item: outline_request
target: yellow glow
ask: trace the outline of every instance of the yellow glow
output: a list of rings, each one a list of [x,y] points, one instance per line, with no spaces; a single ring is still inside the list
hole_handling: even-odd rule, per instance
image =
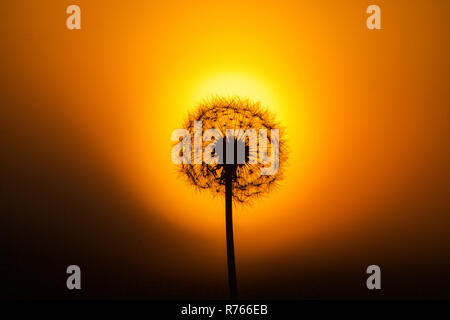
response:
[[[228,72],[220,74],[204,79],[198,86],[196,90],[193,90],[193,101],[200,101],[205,98],[217,95],[226,96],[232,96],[236,95],[242,97],[247,97],[255,101],[260,101],[265,103],[263,104],[275,112],[279,103],[275,97],[272,88],[259,79],[244,74]]]

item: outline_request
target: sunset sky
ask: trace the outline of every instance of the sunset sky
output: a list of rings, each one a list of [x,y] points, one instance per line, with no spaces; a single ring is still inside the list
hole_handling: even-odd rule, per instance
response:
[[[383,271],[384,297],[450,296],[450,235],[450,181],[449,148],[450,92],[449,1],[233,1],[19,1],[0,4],[0,27],[3,41],[0,59],[2,168],[4,185],[1,235],[8,277],[6,294],[14,296],[39,296],[64,297],[64,271],[66,265],[80,263],[92,285],[86,284],[85,297],[226,297],[225,200],[193,189],[178,173],[171,159],[171,134],[202,99],[217,95],[237,95],[259,101],[274,113],[285,129],[289,155],[284,180],[269,194],[250,204],[233,208],[238,282],[244,297],[367,297],[365,267],[378,263]],[[67,30],[65,8],[72,3],[81,7],[82,30]],[[381,9],[381,30],[366,29],[366,7],[377,3]],[[29,290],[26,281],[40,282]]]

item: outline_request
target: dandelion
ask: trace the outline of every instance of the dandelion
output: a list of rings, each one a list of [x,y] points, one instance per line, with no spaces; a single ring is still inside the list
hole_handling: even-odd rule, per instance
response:
[[[188,150],[194,150],[187,160],[180,164],[179,169],[181,174],[186,177],[188,182],[198,189],[208,189],[217,195],[225,197],[227,252],[229,285],[231,298],[237,298],[237,287],[234,249],[232,215],[233,200],[237,203],[248,203],[254,199],[270,191],[282,177],[283,164],[286,160],[285,141],[279,131],[280,127],[271,113],[262,107],[260,103],[237,97],[214,97],[199,104],[195,110],[189,114],[184,126],[185,131],[191,137],[199,136],[197,123],[201,123],[201,130],[206,132],[210,129],[217,129],[218,135],[209,139],[203,139],[195,141],[187,140],[190,144]],[[216,161],[212,162],[201,161],[203,154],[202,150],[209,151]],[[253,139],[248,133],[259,133],[258,139]],[[270,163],[272,171],[266,172]],[[228,134],[231,129],[232,134]]]

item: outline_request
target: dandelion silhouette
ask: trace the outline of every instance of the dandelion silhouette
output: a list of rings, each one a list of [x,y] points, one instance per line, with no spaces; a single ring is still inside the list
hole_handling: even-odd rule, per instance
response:
[[[280,129],[273,114],[261,107],[260,103],[237,97],[221,97],[217,96],[203,102],[189,115],[184,125],[184,129],[193,137],[197,134],[195,123],[201,121],[203,131],[210,129],[217,129],[221,135],[215,139],[202,139],[200,144],[193,141],[190,150],[198,151],[190,155],[190,163],[182,163],[179,167],[180,172],[187,177],[188,182],[199,189],[207,189],[219,196],[225,195],[228,274],[230,293],[232,299],[237,298],[237,288],[233,234],[232,211],[233,198],[238,203],[248,203],[259,196],[270,191],[282,177],[283,164],[286,160],[285,143],[282,135],[272,136],[272,129]],[[269,165],[261,159],[270,154],[278,158],[277,166],[272,174],[262,174],[262,170]],[[255,143],[251,142],[245,134],[248,130],[258,132],[263,129],[268,135],[262,138],[261,134]],[[208,147],[211,152],[211,156],[217,156],[218,161],[211,163],[205,163],[202,159],[202,152]],[[235,130],[235,136],[227,135],[227,129]],[[278,148],[273,148],[272,143],[267,143],[268,140],[277,142]],[[245,150],[239,154],[238,150]],[[265,154],[261,154],[262,148]],[[258,157],[258,149],[261,155]]]

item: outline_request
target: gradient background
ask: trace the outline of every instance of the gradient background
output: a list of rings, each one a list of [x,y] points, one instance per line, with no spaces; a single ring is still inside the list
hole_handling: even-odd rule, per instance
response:
[[[234,210],[238,286],[241,298],[450,298],[450,175],[449,138],[450,102],[449,1],[136,1],[21,1],[0,4],[0,70],[1,204],[0,227],[0,297],[18,298],[227,298],[227,284],[224,201],[194,190],[178,176],[170,158],[172,130],[180,127],[188,111],[200,100],[213,94],[237,94],[259,100],[274,112],[286,128],[290,156],[285,179],[273,193],[249,205]],[[367,291],[365,268],[374,263],[382,268],[382,291]],[[69,291],[65,287],[67,265],[78,264],[82,270],[82,291]],[[77,3],[81,8],[82,30],[66,30],[66,6]],[[367,30],[365,9],[372,3],[381,6],[382,30]]]

